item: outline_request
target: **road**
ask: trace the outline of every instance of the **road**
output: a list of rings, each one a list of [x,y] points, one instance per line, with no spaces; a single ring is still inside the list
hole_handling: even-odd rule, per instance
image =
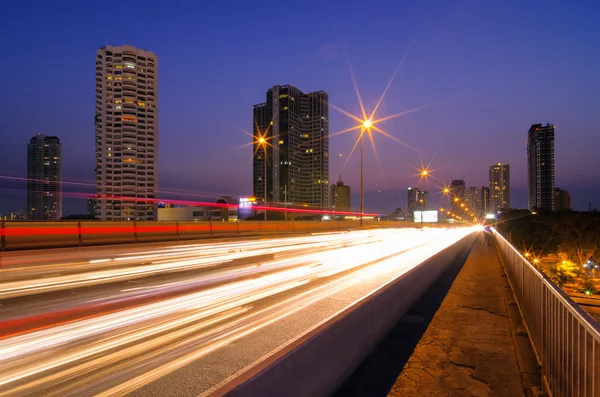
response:
[[[3,268],[0,284],[0,396],[85,396],[89,395],[194,396],[207,392],[344,308],[376,290],[460,239],[473,230],[464,229],[390,229],[316,234],[305,236],[172,245],[165,243],[142,248],[133,246],[63,251],[31,251],[12,257]]]

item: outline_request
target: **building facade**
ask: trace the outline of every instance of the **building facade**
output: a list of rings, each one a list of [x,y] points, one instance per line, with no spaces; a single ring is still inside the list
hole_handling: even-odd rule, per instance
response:
[[[412,216],[414,215],[414,211],[419,209],[418,203],[419,197],[419,191],[418,187],[409,187],[407,193],[408,193],[407,198],[407,203],[408,215]]]
[[[478,188],[473,186],[467,189],[465,193],[465,203],[468,207],[470,209],[480,215],[482,211],[482,205],[481,194]]]
[[[61,144],[59,138],[55,136],[49,136],[38,134],[29,141],[27,152],[27,220],[60,220],[62,217],[62,165]]]
[[[511,208],[510,197],[510,164],[497,163],[489,167],[489,182],[490,204],[490,211],[498,212],[502,209],[507,209]]]
[[[331,201],[331,208],[335,211],[342,211],[349,212],[351,209],[351,187],[343,184],[340,174],[340,178],[336,184],[332,184],[331,187],[330,197]]]
[[[554,190],[555,180],[554,153],[555,126],[551,124],[533,124],[528,131],[527,149],[528,165],[528,206],[531,211],[535,209],[546,210],[556,210]]]
[[[481,188],[481,200],[482,214],[485,215],[490,213],[490,191],[489,187],[483,186]]]
[[[464,180],[452,180],[450,187],[451,192],[454,197],[458,197],[460,200],[464,200],[465,196],[466,186]]]
[[[555,206],[557,211],[562,211],[571,210],[571,197],[569,192],[565,190],[558,188],[557,187],[554,191],[555,199]]]
[[[98,49],[96,59],[96,86],[95,129],[96,165],[95,169],[98,201],[97,217],[102,220],[156,220],[157,165],[158,109],[158,60],[156,55],[152,52],[125,45],[117,47],[109,46]]]
[[[329,206],[329,140],[328,95],[323,90],[306,94],[291,85],[276,85],[267,91],[266,102],[253,106],[253,133],[254,137],[253,174],[253,193],[259,200],[266,198],[267,202],[301,204],[324,208]]]

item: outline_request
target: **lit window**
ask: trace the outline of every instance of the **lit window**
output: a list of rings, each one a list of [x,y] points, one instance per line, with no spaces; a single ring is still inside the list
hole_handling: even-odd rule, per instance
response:
[[[279,144],[281,145],[285,143],[284,142],[283,140],[279,140]]]

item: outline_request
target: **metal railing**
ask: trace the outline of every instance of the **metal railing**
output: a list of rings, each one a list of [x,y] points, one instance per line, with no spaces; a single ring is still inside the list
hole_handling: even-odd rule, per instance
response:
[[[554,397],[585,397],[600,396],[600,324],[584,311],[560,288],[545,275],[528,262],[514,247],[495,230],[494,231],[498,248],[526,328],[541,366],[543,386],[548,394]]]

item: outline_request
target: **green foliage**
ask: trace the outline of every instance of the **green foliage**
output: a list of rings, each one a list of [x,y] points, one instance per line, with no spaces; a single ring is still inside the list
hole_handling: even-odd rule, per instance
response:
[[[542,271],[562,287],[568,284],[575,283],[580,290],[595,293],[596,289],[593,282],[585,272],[582,266],[588,259],[593,258],[600,261],[600,212],[574,212],[570,211],[554,212],[541,212],[537,214],[533,214],[525,210],[514,210],[503,213],[503,218],[498,225],[499,231],[504,234],[510,233],[512,244],[518,249],[530,251],[534,257],[540,258]],[[569,265],[561,265],[562,260],[569,261]]]

